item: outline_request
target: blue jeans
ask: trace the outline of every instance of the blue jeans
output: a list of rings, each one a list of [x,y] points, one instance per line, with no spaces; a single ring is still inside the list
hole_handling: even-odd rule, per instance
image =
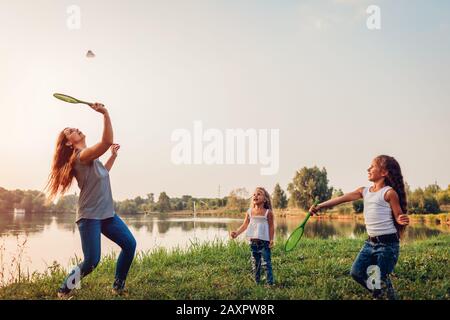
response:
[[[122,249],[117,261],[115,276],[116,280],[115,285],[119,282],[119,288],[124,286],[125,280],[134,257],[136,246],[136,241],[125,223],[121,220],[119,216],[114,215],[114,217],[102,220],[86,219],[80,219],[77,223],[79,229],[84,257],[84,261],[75,268],[68,276],[60,288],[61,292],[69,292],[72,288],[68,287],[68,281],[72,281],[73,277],[76,272],[80,273],[80,279],[86,276],[94,270],[100,261],[101,253],[101,234],[103,234],[108,238],[120,246]]]
[[[273,275],[271,259],[271,250],[269,244],[271,242],[257,239],[252,239],[250,245],[252,253],[252,265],[256,283],[260,283],[261,271],[262,266],[265,266],[267,275],[267,284],[272,285],[274,281],[273,279]]]
[[[380,297],[386,294],[388,299],[396,299],[396,294],[389,276],[393,271],[398,260],[399,252],[399,242],[397,241],[389,243],[374,243],[368,240],[367,240],[359,253],[352,266],[350,273],[354,280],[356,281],[369,291],[376,297]],[[370,270],[373,270],[373,275],[369,277]],[[377,280],[379,285],[377,286]]]

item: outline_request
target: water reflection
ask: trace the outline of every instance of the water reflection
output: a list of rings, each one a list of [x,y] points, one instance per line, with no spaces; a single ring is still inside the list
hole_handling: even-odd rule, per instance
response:
[[[74,215],[68,214],[55,215],[45,214],[25,214],[21,215],[7,214],[0,214],[0,236],[7,234],[12,236],[23,235],[32,235],[36,233],[41,233],[48,226],[55,222],[58,226],[59,229],[65,230],[73,232],[77,229],[74,223],[75,218]]]
[[[244,219],[239,218],[219,217],[196,218],[188,217],[171,217],[166,215],[156,216],[145,215],[133,216],[121,216],[131,228],[139,232],[145,229],[145,232],[151,234],[156,232],[161,235],[167,234],[172,229],[177,229],[182,233],[189,233],[194,230],[203,231],[213,229],[227,231],[238,228]],[[3,213],[0,217],[0,237],[7,236],[23,236],[32,237],[33,235],[45,233],[52,224],[59,230],[71,233],[77,232],[74,214],[68,214],[53,215],[47,214],[17,215]],[[311,219],[306,226],[304,236],[312,238],[344,238],[361,236],[365,234],[365,226],[361,221],[349,220],[335,220]],[[413,240],[426,238],[450,231],[448,226],[419,224],[416,223],[407,228],[405,239]],[[276,236],[286,237],[303,221],[302,217],[276,218]]]
[[[3,248],[3,262],[6,266],[13,260],[19,244],[26,240],[26,250],[23,262],[30,271],[44,271],[54,260],[60,263],[65,267],[69,267],[69,260],[75,256],[82,257],[81,243],[75,221],[75,214],[62,214],[58,215],[40,214],[25,215],[1,214],[0,219],[0,249]],[[236,229],[243,223],[243,218],[223,217],[201,217],[194,219],[190,217],[184,217],[140,215],[138,216],[122,216],[135,236],[138,244],[138,251],[147,251],[159,247],[173,248],[178,247],[187,247],[193,241],[199,241],[228,240],[230,231]],[[362,221],[348,220],[323,220],[311,218],[306,227],[304,237],[330,239],[364,237],[365,233],[365,227]],[[414,224],[406,231],[405,241],[413,241],[417,239],[425,239],[429,237],[449,232],[449,226]],[[275,219],[276,233],[277,237],[286,237],[302,222],[303,217],[287,217]],[[119,252],[119,248],[115,244],[103,237],[102,242],[102,253]]]

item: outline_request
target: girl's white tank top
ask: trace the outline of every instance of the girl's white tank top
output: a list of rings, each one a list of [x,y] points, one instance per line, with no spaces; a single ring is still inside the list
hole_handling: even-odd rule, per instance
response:
[[[365,187],[363,191],[364,207],[364,217],[368,235],[372,237],[396,233],[398,233],[394,223],[393,214],[389,203],[384,198],[386,192],[390,190],[391,186],[386,186],[376,192],[371,192],[369,187]]]
[[[266,241],[270,241],[269,232],[269,228],[268,217],[269,209],[267,209],[264,216],[252,216],[252,211],[251,207],[248,211],[248,215],[250,220],[246,233],[246,237],[249,239],[257,239]]]

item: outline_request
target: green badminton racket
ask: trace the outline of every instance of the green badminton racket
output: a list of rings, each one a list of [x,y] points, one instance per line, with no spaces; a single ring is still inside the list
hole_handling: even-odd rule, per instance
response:
[[[64,94],[56,93],[52,95],[54,96],[54,97],[65,102],[75,104],[85,104],[89,106],[93,105],[91,104],[93,103],[86,102],[75,98]]]
[[[304,232],[304,228],[311,215],[312,214],[308,211],[307,215],[304,220],[291,234],[287,240],[285,244],[285,252],[287,252],[291,251],[296,247],[302,236]],[[316,206],[319,202],[319,200],[315,200],[314,202],[314,206]]]

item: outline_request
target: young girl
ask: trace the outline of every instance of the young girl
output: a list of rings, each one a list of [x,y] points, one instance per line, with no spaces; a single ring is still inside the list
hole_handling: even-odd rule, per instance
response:
[[[254,274],[256,283],[260,283],[262,260],[264,260],[267,274],[267,284],[273,285],[273,275],[271,259],[271,247],[273,246],[274,232],[274,220],[271,202],[270,195],[263,187],[257,187],[252,198],[251,208],[247,211],[244,222],[236,231],[231,232],[231,237],[234,239],[247,229],[246,236],[250,242],[250,246],[252,254],[252,261]]]
[[[136,241],[126,225],[115,213],[109,177],[109,173],[117,156],[117,152],[120,146],[113,143],[113,130],[108,111],[102,104],[96,103],[91,105],[91,108],[103,115],[104,128],[102,138],[100,142],[90,147],[86,147],[85,136],[80,130],[73,128],[66,128],[59,134],[48,184],[49,198],[53,199],[59,194],[63,194],[70,188],[73,178],[75,177],[81,190],[79,198],[76,223],[79,229],[84,257],[84,261],[73,270],[62,284],[58,292],[58,296],[64,298],[75,288],[79,287],[81,278],[91,273],[100,261],[101,242],[101,233],[119,245],[122,250],[118,258],[113,289],[115,293],[121,293],[124,289],[126,278],[135,253]],[[104,166],[98,158],[104,154],[111,147],[112,155]]]
[[[389,277],[393,271],[399,257],[399,240],[405,228],[410,223],[407,214],[407,206],[405,188],[399,163],[392,157],[384,155],[380,155],[373,160],[368,170],[368,180],[372,182],[372,187],[362,187],[352,192],[311,207],[310,212],[315,215],[320,210],[362,198],[364,199],[364,215],[366,227],[369,236],[353,264],[350,275],[360,284],[371,292],[375,298],[380,298],[386,295],[388,299],[396,299],[396,295]],[[369,277],[371,272],[375,273]]]

